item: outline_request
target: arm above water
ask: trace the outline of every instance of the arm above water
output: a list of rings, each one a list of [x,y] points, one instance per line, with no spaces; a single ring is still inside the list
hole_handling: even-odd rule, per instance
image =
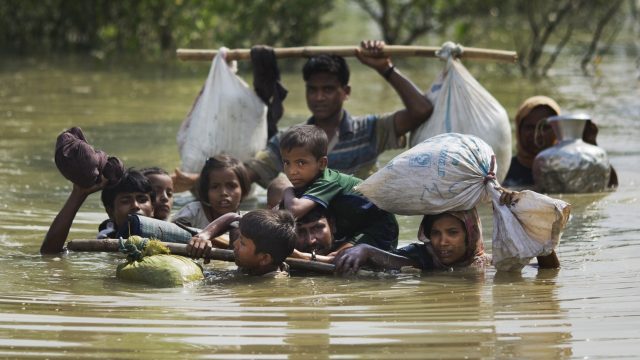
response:
[[[428,99],[414,83],[396,69],[392,63],[390,57],[381,57],[385,44],[383,41],[376,41],[368,40],[361,42],[360,48],[356,52],[357,58],[364,64],[372,68],[382,75],[389,83],[400,97],[405,107],[394,114],[394,122],[396,133],[399,136],[415,129],[429,118],[433,111],[433,106]]]
[[[77,213],[84,202],[89,195],[102,189],[107,184],[108,180],[102,176],[102,181],[90,188],[83,188],[74,184],[71,192],[67,200],[60,211],[54,219],[44,239],[40,249],[40,254],[56,254],[62,252],[71,227]]]
[[[379,249],[367,244],[360,244],[346,249],[338,253],[334,259],[334,263],[336,267],[336,272],[344,274],[353,274],[357,272],[362,265],[369,264],[379,268],[386,270],[395,269],[399,269],[405,266],[419,266],[416,262],[408,258]]]

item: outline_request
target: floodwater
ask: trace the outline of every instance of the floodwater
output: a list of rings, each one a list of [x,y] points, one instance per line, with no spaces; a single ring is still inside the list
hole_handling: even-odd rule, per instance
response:
[[[470,67],[471,71],[513,115],[520,101],[539,92],[554,96],[566,111],[586,110],[600,126],[599,144],[607,151],[620,179],[620,188],[613,193],[559,196],[573,205],[572,215],[558,250],[562,266],[559,271],[526,267],[521,274],[498,274],[494,271],[362,276],[358,277],[310,276],[282,279],[228,278],[233,264],[215,262],[207,268],[217,275],[204,284],[183,288],[161,289],[117,281],[114,270],[123,257],[117,254],[72,253],[60,256],[39,256],[38,249],[49,225],[70,192],[70,185],[58,172],[52,160],[56,136],[67,127],[80,126],[91,143],[135,167],[156,165],[171,169],[179,164],[175,134],[207,74],[207,63],[188,69],[162,64],[106,65],[88,58],[0,59],[0,358],[293,358],[618,358],[637,358],[640,347],[640,188],[640,84],[635,61],[620,49],[601,63],[594,77],[583,77],[571,60],[559,65],[553,78],[533,84],[500,69],[510,65]],[[369,70],[352,62],[354,87],[347,108],[357,114],[388,111],[401,105],[389,86]],[[70,238],[92,238],[98,223],[106,217],[96,193],[88,199],[75,220]],[[300,76],[297,71],[283,76],[290,91],[283,126],[303,121],[307,115]],[[440,65],[433,59],[399,64],[424,90],[435,76]],[[419,219],[401,216],[401,246],[414,240]],[[491,212],[487,207],[481,208],[486,246],[490,252]],[[395,153],[390,151],[381,160],[389,160]]]

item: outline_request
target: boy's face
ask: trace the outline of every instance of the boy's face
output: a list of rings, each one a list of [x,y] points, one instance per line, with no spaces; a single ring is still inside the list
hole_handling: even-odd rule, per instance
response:
[[[239,233],[239,237],[233,242],[235,262],[236,266],[246,269],[256,269],[269,264],[271,258],[267,254],[261,253],[256,254],[256,249],[253,240],[244,236],[240,231]]]
[[[343,104],[348,98],[350,91],[350,86],[342,86],[336,75],[328,73],[316,73],[309,78],[306,82],[306,94],[307,106],[316,120],[321,122],[329,119],[335,116],[339,116],[342,110]]]
[[[297,239],[295,248],[300,251],[310,253],[315,250],[317,254],[326,255],[330,253],[333,242],[333,237],[329,223],[326,217],[319,218],[321,219],[302,224],[300,223],[296,226],[297,232]]]
[[[128,214],[140,214],[149,217],[153,217],[153,205],[149,194],[140,192],[126,192],[117,194],[114,200],[114,208],[108,211],[109,215],[118,227],[119,227],[126,223],[127,221]]]
[[[283,162],[283,171],[289,180],[296,189],[301,188],[311,183],[327,166],[328,161],[326,155],[317,160],[314,155],[309,151],[303,147],[295,147],[289,150],[281,149],[281,154]]]
[[[154,206],[154,217],[158,219],[165,220],[169,219],[174,200],[173,197],[173,183],[170,176],[165,174],[151,174],[146,176],[151,184],[156,196]]]

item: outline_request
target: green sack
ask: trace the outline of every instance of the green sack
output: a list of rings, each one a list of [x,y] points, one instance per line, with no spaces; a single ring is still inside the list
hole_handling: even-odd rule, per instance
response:
[[[182,286],[188,283],[204,279],[203,271],[201,266],[190,259],[185,257],[176,255],[158,254],[159,255],[146,256],[139,261],[131,261],[118,265],[116,274],[116,278],[128,281],[140,282],[157,287],[173,287]]]

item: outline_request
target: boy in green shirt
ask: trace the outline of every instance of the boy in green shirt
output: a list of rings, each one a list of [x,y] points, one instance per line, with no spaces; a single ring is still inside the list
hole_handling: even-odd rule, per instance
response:
[[[284,171],[291,185],[284,190],[283,197],[284,207],[297,218],[301,218],[317,206],[327,209],[335,221],[335,237],[333,249],[338,251],[356,244],[365,243],[386,250],[396,249],[399,231],[397,222],[394,215],[377,207],[360,193],[354,190],[354,186],[360,184],[363,180],[327,168],[328,139],[325,131],[314,125],[298,125],[292,127],[281,137],[280,148]]]

